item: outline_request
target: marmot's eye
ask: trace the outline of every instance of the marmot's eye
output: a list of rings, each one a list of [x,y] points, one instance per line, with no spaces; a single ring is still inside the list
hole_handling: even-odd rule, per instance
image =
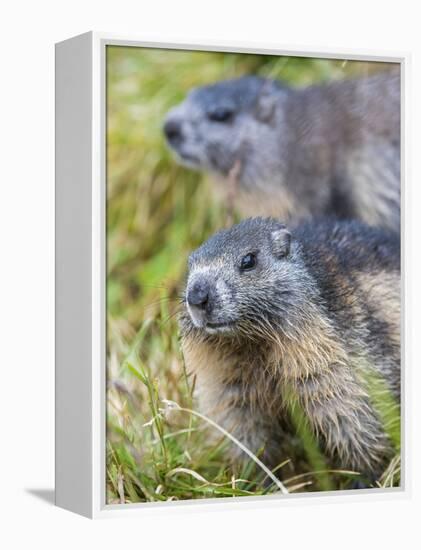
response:
[[[256,257],[254,254],[250,253],[243,257],[241,261],[240,268],[243,271],[245,271],[253,269],[256,265]]]
[[[233,110],[228,108],[219,107],[209,112],[208,111],[208,116],[209,120],[217,122],[227,122],[231,120],[234,114]]]

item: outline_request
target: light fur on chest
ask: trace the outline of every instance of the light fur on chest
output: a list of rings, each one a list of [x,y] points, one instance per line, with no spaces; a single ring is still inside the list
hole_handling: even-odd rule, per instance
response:
[[[329,325],[321,322],[318,326],[314,324],[297,339],[273,336],[271,343],[247,345],[234,341],[230,344],[226,342],[220,345],[193,337],[187,336],[182,339],[182,347],[188,371],[196,376],[200,404],[208,413],[219,417],[224,410],[241,407],[254,411],[264,411],[270,415],[278,415],[283,406],[287,390],[300,390],[305,382],[311,378],[316,379],[331,373],[332,367],[346,369],[348,359],[345,351],[334,338]],[[331,385],[324,384],[318,390],[322,392],[333,392]],[[325,399],[328,395],[317,396],[314,388],[315,398]]]

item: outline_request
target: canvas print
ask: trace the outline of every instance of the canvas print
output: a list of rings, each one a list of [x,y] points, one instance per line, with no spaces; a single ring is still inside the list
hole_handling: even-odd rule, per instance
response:
[[[113,46],[106,46],[106,175],[107,289],[106,500],[110,504],[276,495],[282,498],[301,493],[400,487],[401,476],[400,367],[400,64],[335,59]]]

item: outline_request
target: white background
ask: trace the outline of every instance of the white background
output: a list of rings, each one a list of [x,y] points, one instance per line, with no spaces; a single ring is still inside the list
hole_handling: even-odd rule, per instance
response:
[[[17,1],[2,4],[0,19],[0,134],[1,146],[0,185],[0,333],[1,337],[0,456],[0,543],[3,548],[165,548],[265,548],[354,548],[419,548],[421,542],[420,469],[420,370],[416,348],[420,305],[419,237],[420,175],[420,18],[416,11],[417,1],[296,1],[173,0],[131,1],[123,0]],[[411,359],[412,416],[411,431],[413,474],[413,496],[407,500],[313,505],[307,501],[298,506],[235,511],[191,512],[171,514],[167,511],[144,519],[117,519],[93,522],[51,506],[53,482],[53,384],[54,220],[53,216],[54,86],[54,43],[87,30],[107,31],[133,37],[191,41],[238,40],[250,45],[261,42],[312,49],[334,48],[412,52],[413,71],[411,82],[410,131],[412,154],[409,209],[411,246],[406,267],[413,282],[410,295],[409,352]]]

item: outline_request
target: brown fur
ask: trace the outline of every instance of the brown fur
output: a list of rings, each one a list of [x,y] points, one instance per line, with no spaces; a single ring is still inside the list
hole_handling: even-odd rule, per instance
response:
[[[274,419],[287,413],[288,407],[298,402],[316,433],[322,437],[330,453],[339,457],[341,466],[364,472],[382,464],[384,456],[388,454],[389,446],[378,419],[370,404],[358,372],[361,364],[366,368],[367,358],[349,355],[341,345],[339,336],[324,319],[314,319],[299,339],[292,339],[273,333],[256,345],[246,345],[244,341],[230,342],[228,354],[226,346],[215,341],[201,342],[191,336],[183,337],[182,345],[186,363],[197,377],[200,405],[205,414],[217,421],[255,452],[281,434],[281,420],[278,426]],[[272,444],[265,450],[264,459],[273,466],[284,457],[279,456],[280,447]],[[372,432],[372,442],[369,456],[366,448],[359,444],[360,434],[369,426]],[[343,431],[346,424],[347,437],[343,438]]]

